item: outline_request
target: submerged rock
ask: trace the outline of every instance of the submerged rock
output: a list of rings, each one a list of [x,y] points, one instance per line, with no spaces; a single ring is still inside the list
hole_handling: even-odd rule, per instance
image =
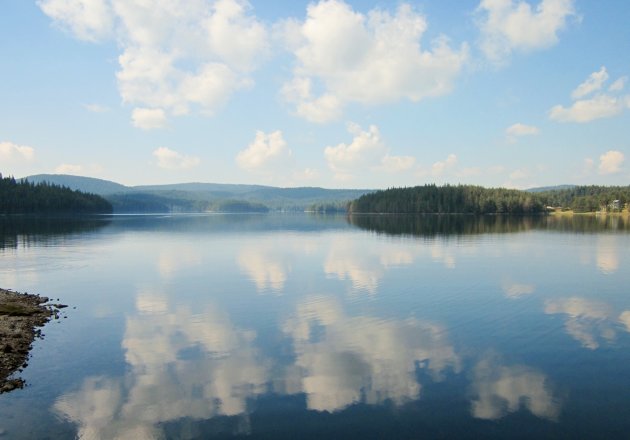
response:
[[[24,379],[11,377],[16,372],[27,366],[29,352],[34,339],[41,336],[41,327],[53,317],[58,318],[60,305],[46,304],[50,299],[38,295],[17,293],[8,290],[0,289],[0,394],[24,387]]]

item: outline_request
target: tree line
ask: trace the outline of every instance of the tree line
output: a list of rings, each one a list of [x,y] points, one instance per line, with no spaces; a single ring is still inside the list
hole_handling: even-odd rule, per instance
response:
[[[4,177],[0,173],[0,214],[76,214],[112,213],[112,205],[106,200],[98,195],[80,192],[64,187],[43,182],[35,184],[24,180],[17,180],[12,177]]]
[[[466,185],[450,185],[438,186],[433,183],[422,186],[403,188],[391,188],[364,195],[349,204],[349,213],[403,213],[408,214],[444,213],[481,214],[533,214],[545,212],[545,205],[542,198],[536,194],[523,191],[500,188],[484,188],[480,186]]]
[[[352,213],[405,213],[414,214],[437,213],[488,214],[536,214],[545,212],[551,207],[558,207],[572,209],[577,212],[612,211],[621,210],[630,200],[630,187],[578,186],[566,189],[532,192],[501,188],[487,188],[471,185],[450,185],[438,186],[433,183],[422,186],[386,189],[364,195],[349,204],[348,211]]]
[[[558,207],[569,208],[576,212],[614,211],[620,210],[630,202],[630,186],[605,186],[591,185],[589,186],[577,186],[565,189],[546,191],[539,193],[545,203],[551,206]]]

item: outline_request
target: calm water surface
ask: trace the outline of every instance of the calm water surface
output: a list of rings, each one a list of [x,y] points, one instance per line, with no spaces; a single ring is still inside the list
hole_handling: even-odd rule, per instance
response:
[[[0,287],[46,295],[69,305],[66,318],[46,325],[45,339],[36,342],[29,365],[22,374],[30,386],[0,397],[0,434],[5,438],[159,439],[232,438],[630,438],[630,225],[621,218],[580,218],[371,217],[321,217],[301,215],[125,216],[78,220],[0,219]]]

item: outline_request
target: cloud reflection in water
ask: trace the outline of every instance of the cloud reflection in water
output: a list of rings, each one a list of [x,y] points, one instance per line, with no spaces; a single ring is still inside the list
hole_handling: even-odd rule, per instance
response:
[[[472,413],[474,417],[483,419],[494,420],[501,418],[524,407],[537,417],[554,420],[559,416],[560,404],[549,389],[546,376],[537,370],[521,365],[503,366],[497,356],[490,355],[481,360],[475,368],[474,373],[473,389],[476,396],[472,402]]]
[[[307,408],[322,411],[338,411],[354,403],[378,404],[389,400],[399,405],[419,397],[421,387],[416,378],[417,368],[425,368],[437,381],[448,368],[459,371],[460,361],[453,348],[449,343],[444,329],[438,325],[411,319],[396,321],[364,316],[352,317],[346,315],[339,304],[334,299],[315,297],[299,305],[295,316],[286,322],[284,330],[293,340],[297,368],[289,371],[300,376],[288,379],[299,385],[299,390],[307,395]]]
[[[136,299],[140,314],[128,318],[123,343],[126,361],[131,369],[120,379],[94,377],[86,379],[79,390],[61,397],[55,404],[55,411],[79,426],[78,438],[157,438],[156,424],[185,418],[208,419],[220,415],[233,416],[247,414],[247,402],[252,397],[266,392],[269,379],[269,365],[253,345],[255,332],[235,328],[227,315],[209,305],[201,314],[194,314],[189,307],[179,307],[172,311],[164,311],[162,297],[152,298],[145,291]]]

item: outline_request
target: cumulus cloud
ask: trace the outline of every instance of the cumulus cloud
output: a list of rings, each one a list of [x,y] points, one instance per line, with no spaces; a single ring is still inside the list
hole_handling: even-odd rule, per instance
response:
[[[550,119],[561,122],[570,122],[585,123],[597,119],[606,118],[618,115],[627,107],[627,100],[622,98],[605,95],[598,95],[590,99],[576,101],[571,107],[566,108],[561,105],[554,106],[550,111]]]
[[[456,165],[457,161],[457,156],[454,154],[449,154],[445,160],[436,162],[432,165],[431,170],[433,176],[441,176],[447,171],[451,169]]]
[[[415,158],[411,156],[395,156],[387,154],[383,158],[381,162],[385,170],[392,173],[395,173],[409,170],[413,168],[416,162]]]
[[[37,3],[44,13],[53,19],[55,24],[67,31],[73,34],[79,39],[86,41],[94,42],[108,38],[113,35],[114,16],[110,0],[41,0]]]
[[[602,174],[613,174],[617,173],[621,171],[621,167],[625,159],[624,153],[614,150],[610,150],[600,156],[599,173]]]
[[[623,90],[628,79],[629,78],[625,76],[618,79],[610,85],[611,86],[607,89],[611,92],[618,92]]]
[[[120,47],[118,85],[123,102],[142,108],[160,109],[167,115],[183,115],[197,108],[202,114],[211,115],[237,90],[251,86],[252,81],[249,74],[268,53],[268,30],[251,12],[251,5],[245,0],[192,0],[184,2],[175,2],[171,0],[157,0],[150,2],[139,0],[41,0],[38,5],[54,22],[80,39],[94,42],[114,38]]]
[[[22,145],[18,145],[14,143],[8,141],[0,142],[0,158],[3,162],[22,161],[30,161],[34,159],[35,154],[35,150],[31,147]]]
[[[197,157],[184,155],[165,147],[160,147],[153,151],[153,155],[157,160],[158,167],[166,169],[189,169],[198,166],[201,160]]]
[[[478,23],[481,33],[480,47],[488,59],[498,62],[503,60],[514,51],[528,51],[547,48],[557,43],[558,39],[558,33],[565,28],[568,18],[576,15],[573,0],[542,0],[534,7],[529,2],[509,0],[482,0],[477,10],[478,18]]]
[[[468,57],[468,50],[466,44],[454,50],[444,36],[435,40],[430,48],[423,48],[420,41],[427,28],[426,19],[403,2],[393,14],[385,10],[374,9],[365,14],[357,12],[348,4],[340,0],[323,0],[308,6],[306,19],[302,22],[290,21],[285,27],[286,41],[296,59],[293,79],[283,87],[284,98],[294,104],[298,115],[313,122],[325,122],[339,117],[345,104],[351,102],[374,104],[398,101],[404,99],[415,102],[428,97],[441,95],[449,92]]]
[[[373,167],[380,163],[386,155],[387,151],[379,130],[377,126],[371,125],[366,132],[358,124],[349,124],[348,131],[355,136],[350,144],[341,143],[336,146],[327,146],[324,151],[324,155],[329,167],[335,174],[336,178],[341,179],[353,178],[352,174],[355,170]]]
[[[520,123],[517,123],[512,125],[506,129],[506,134],[511,137],[517,137],[526,136],[537,135],[541,132],[537,127]]]
[[[604,65],[598,72],[594,72],[582,83],[572,92],[571,97],[574,99],[578,99],[590,94],[601,89],[603,84],[608,80],[609,76]]]
[[[625,77],[619,78],[608,88],[608,92],[600,92],[609,77],[604,65],[599,71],[593,73],[572,92],[573,104],[568,107],[561,105],[557,105],[551,108],[549,112],[550,119],[560,122],[569,122],[586,123],[598,119],[612,117],[622,113],[626,108],[630,108],[630,95],[619,95],[623,90],[625,82]]]
[[[135,127],[147,130],[162,128],[166,126],[167,121],[165,112],[161,109],[137,108],[132,111],[132,122]]]
[[[268,134],[262,131],[258,131],[253,142],[244,150],[238,153],[236,157],[236,161],[239,167],[246,170],[263,170],[281,162],[292,155],[292,151],[287,146],[287,144],[283,137],[282,131],[278,130]]]

